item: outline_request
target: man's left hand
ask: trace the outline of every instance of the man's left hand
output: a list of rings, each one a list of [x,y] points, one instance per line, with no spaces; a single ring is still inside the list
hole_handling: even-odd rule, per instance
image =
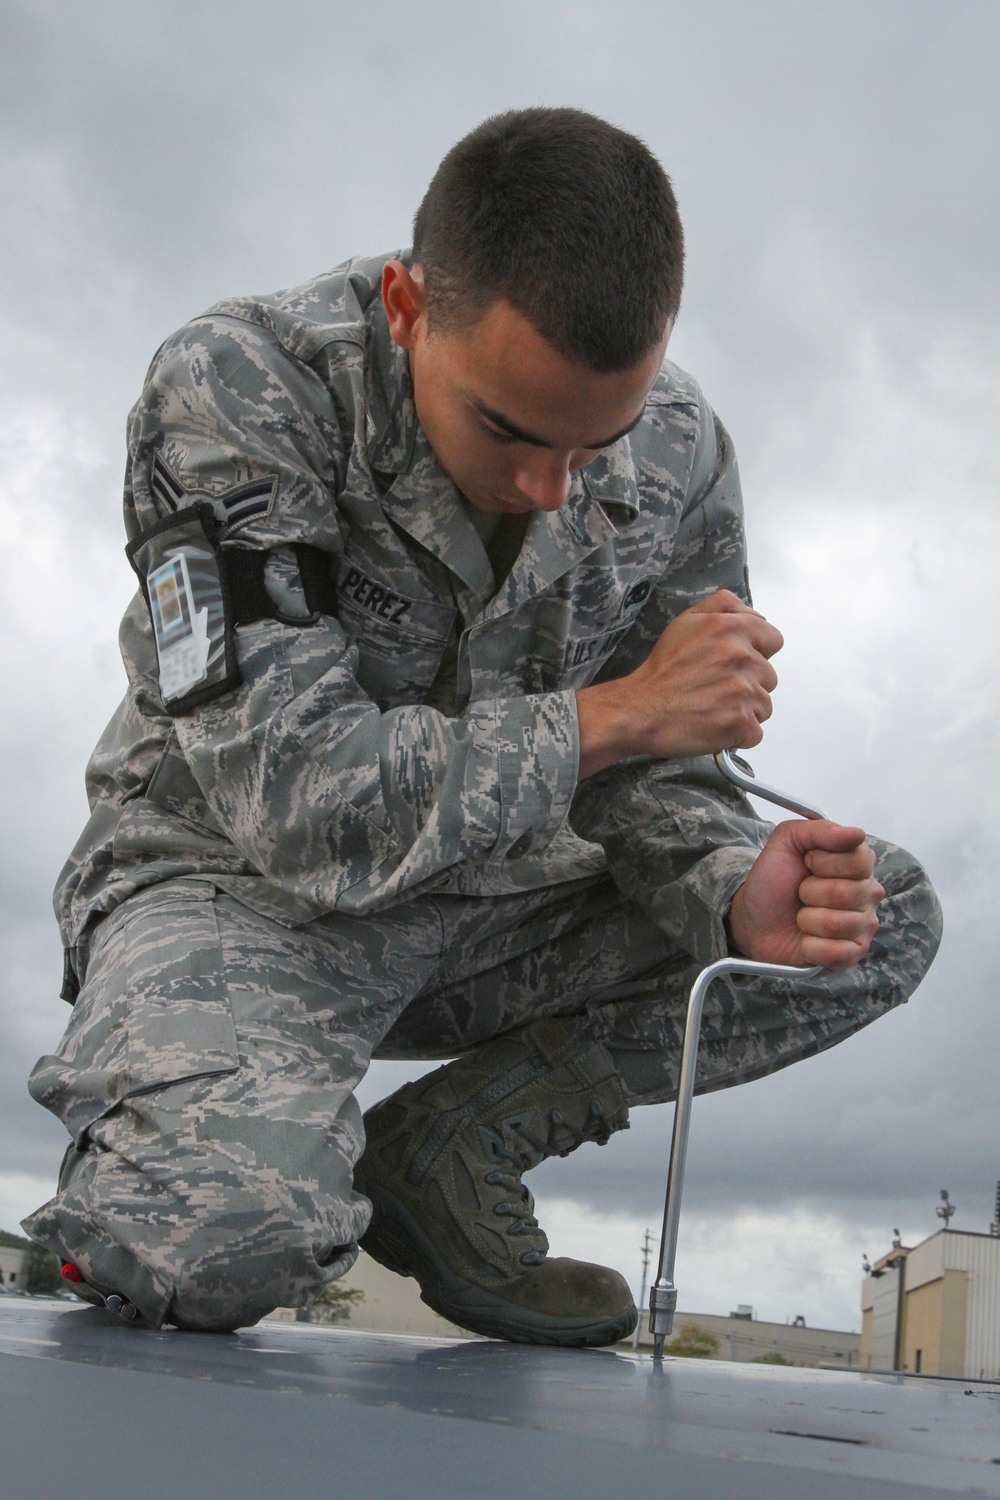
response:
[[[757,961],[835,969],[850,967],[864,956],[879,924],[876,909],[885,892],[874,876],[875,856],[861,829],[822,820],[796,820],[778,824],[734,898],[727,921],[732,949]]]

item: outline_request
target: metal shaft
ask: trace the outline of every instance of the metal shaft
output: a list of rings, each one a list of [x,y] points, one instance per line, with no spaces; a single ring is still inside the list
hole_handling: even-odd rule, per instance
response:
[[[739,763],[729,750],[716,754],[714,758],[718,768],[731,782],[744,791],[809,819],[824,820],[827,815],[815,807],[757,780],[749,767]]]
[[[677,1304],[677,1291],[674,1276],[682,1194],[703,1009],[706,996],[714,980],[723,975],[741,974],[777,978],[807,979],[817,976],[823,969],[764,963],[744,958],[728,957],[709,965],[698,974],[689,997],[673,1127],[657,1274],[649,1296],[649,1330],[653,1338],[653,1358],[661,1361],[665,1338],[671,1333]],[[757,782],[749,770],[745,773],[726,750],[715,757],[719,770],[738,787],[808,818],[820,819],[826,816],[817,809]]]

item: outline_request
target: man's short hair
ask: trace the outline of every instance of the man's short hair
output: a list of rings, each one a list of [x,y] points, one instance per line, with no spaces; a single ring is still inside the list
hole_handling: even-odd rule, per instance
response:
[[[562,355],[602,372],[630,370],[655,347],[680,303],[683,275],[683,231],[669,178],[644,142],[596,117],[570,108],[531,108],[492,116],[457,143],[442,161],[415,216],[413,253],[424,274],[430,329],[450,331],[471,324],[499,299],[509,301]]]

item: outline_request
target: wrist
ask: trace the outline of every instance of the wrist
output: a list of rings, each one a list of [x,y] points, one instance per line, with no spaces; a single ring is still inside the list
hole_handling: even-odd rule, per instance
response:
[[[576,691],[579,743],[579,781],[630,755],[643,753],[643,727],[631,698],[624,686],[624,679],[616,679],[605,683],[597,684]]]
[[[729,907],[723,918],[724,931],[730,956],[750,958],[750,938],[743,919],[742,898],[743,887],[741,885],[734,895]]]

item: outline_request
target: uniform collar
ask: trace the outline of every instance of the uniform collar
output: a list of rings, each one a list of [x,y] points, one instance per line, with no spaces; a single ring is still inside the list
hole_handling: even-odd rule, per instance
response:
[[[599,505],[617,528],[630,524],[639,514],[638,492],[629,439],[625,437],[607,449],[581,471],[583,487],[589,497]]]
[[[410,465],[416,436],[419,427],[409,370],[407,352],[392,341],[381,297],[372,297],[365,314],[367,335],[364,365],[366,412],[365,446],[370,467],[381,474],[392,475],[404,474]]]

